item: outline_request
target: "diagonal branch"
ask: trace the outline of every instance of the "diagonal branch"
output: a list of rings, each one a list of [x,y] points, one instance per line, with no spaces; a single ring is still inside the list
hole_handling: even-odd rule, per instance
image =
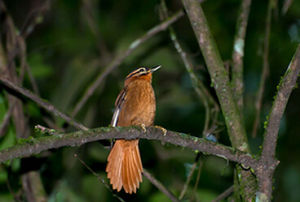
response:
[[[186,11],[197,39],[209,71],[212,83],[216,91],[218,98],[220,102],[222,111],[224,116],[228,132],[232,145],[240,150],[249,152],[248,140],[247,140],[245,128],[242,124],[239,111],[235,102],[233,98],[233,94],[230,86],[228,74],[224,67],[224,65],[218,50],[207,23],[207,21],[200,4],[195,0],[182,0]]]
[[[170,199],[173,201],[171,202],[179,202],[179,201],[174,194],[173,194],[168,190],[158,181],[145,169],[143,169],[143,175],[154,185],[163,193]]]
[[[112,61],[105,69],[102,73],[98,75],[96,79],[86,90],[83,96],[79,100],[71,114],[73,118],[74,117],[84,105],[89,98],[94,92],[97,88],[102,82],[108,74],[109,74],[123,62],[135,49],[152,37],[158,33],[164,30],[170,25],[175,22],[179,19],[184,15],[183,11],[178,11],[177,13],[160,24],[154,27],[147,32],[142,36],[131,43],[127,50],[119,55],[114,59]]]
[[[57,109],[51,104],[44,100],[43,100],[36,95],[34,94],[30,91],[26,89],[16,85],[10,81],[2,77],[0,77],[0,83],[5,86],[5,87],[18,93],[32,100],[36,103],[41,107],[48,111],[48,112],[52,113],[57,116],[60,117],[68,123],[78,129],[85,130],[89,129],[83,125],[82,124],[77,122],[67,115],[61,112]]]
[[[167,131],[166,133],[157,127],[148,127],[145,133],[141,127],[133,126],[131,127],[104,127],[67,133],[61,133],[54,130],[41,127],[36,127],[40,135],[44,135],[44,137],[32,138],[25,140],[25,143],[20,143],[10,148],[0,151],[0,163],[16,158],[21,158],[30,156],[51,149],[69,146],[79,146],[89,142],[107,139],[126,139],[130,140],[139,138],[140,139],[157,140],[190,149],[221,157],[242,164],[247,167],[251,167],[255,170],[258,166],[258,161],[253,158],[248,154],[234,149],[230,147],[208,141],[204,139],[173,131]],[[43,128],[43,130],[39,129]]]
[[[278,86],[278,91],[271,110],[269,118],[267,127],[265,131],[264,138],[261,160],[261,164],[263,165],[259,170],[258,174],[259,184],[259,188],[260,192],[266,195],[268,199],[271,199],[272,191],[272,180],[273,174],[278,163],[275,157],[276,146],[278,137],[278,133],[281,119],[283,115],[285,109],[290,95],[295,85],[300,72],[300,44],[299,44],[295,54],[289,66],[286,71],[284,76],[281,80]]]
[[[182,0],[183,3],[188,15],[190,22],[195,34],[210,75],[211,81],[215,89],[218,99],[219,100],[230,140],[233,147],[246,152],[251,152],[249,147],[245,129],[242,121],[240,112],[235,101],[229,79],[228,73],[225,68],[219,52],[214,39],[211,33],[205,16],[200,4],[195,0]],[[250,201],[254,199],[255,193],[256,182],[254,177],[250,171],[244,170],[239,166],[237,166],[238,175],[242,177],[239,178],[240,187],[239,185],[239,193],[243,200]]]
[[[210,105],[214,106],[215,111],[216,115],[219,111],[219,106],[203,83],[197,76],[194,70],[193,64],[192,63],[190,59],[182,48],[180,44],[174,29],[171,25],[169,28],[170,37],[177,51],[181,58],[190,77],[192,82],[193,87],[201,101],[202,101],[205,109],[205,121],[204,125],[203,134],[204,135],[208,133],[210,119],[212,119],[212,110],[210,109]],[[161,8],[163,17],[166,18],[168,17],[168,9],[167,9],[165,1],[161,1]]]

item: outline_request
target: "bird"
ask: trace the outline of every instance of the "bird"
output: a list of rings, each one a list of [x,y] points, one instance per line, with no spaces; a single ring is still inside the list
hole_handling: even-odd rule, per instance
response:
[[[156,103],[154,91],[152,85],[152,73],[161,68],[160,65],[153,68],[141,67],[129,73],[125,79],[123,88],[119,94],[115,102],[115,108],[111,123],[112,127],[121,126],[142,126],[145,130],[145,126],[153,126],[156,108]],[[139,139],[131,140],[118,139],[120,140],[116,140],[108,156],[106,170],[108,179],[109,179],[113,189],[119,191],[123,189],[128,194],[136,193],[142,181],[142,176],[143,168],[138,145]]]

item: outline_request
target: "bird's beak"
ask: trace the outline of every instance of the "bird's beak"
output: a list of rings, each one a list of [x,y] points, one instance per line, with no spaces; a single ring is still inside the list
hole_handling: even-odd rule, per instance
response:
[[[152,73],[157,70],[161,68],[161,65],[159,65],[155,67],[151,69],[150,70],[151,74]]]

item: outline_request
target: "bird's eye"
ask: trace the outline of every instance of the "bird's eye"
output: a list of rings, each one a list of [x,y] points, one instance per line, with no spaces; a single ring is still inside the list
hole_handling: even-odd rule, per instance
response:
[[[145,72],[146,71],[145,68],[140,68],[139,72]]]

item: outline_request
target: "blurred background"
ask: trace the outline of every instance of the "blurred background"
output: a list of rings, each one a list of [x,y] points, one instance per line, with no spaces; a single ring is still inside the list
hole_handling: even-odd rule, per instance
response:
[[[4,0],[7,10],[14,22],[18,34],[35,15],[35,25],[26,38],[26,59],[36,83],[41,97],[47,100],[63,112],[71,114],[76,104],[92,81],[119,55],[125,52],[133,41],[161,22],[159,15],[160,1],[145,1],[55,0],[49,1],[42,13],[36,14],[46,3],[41,0]],[[163,31],[152,37],[136,49],[113,71],[108,75],[76,116],[76,120],[91,128],[109,126],[114,108],[114,102],[123,85],[124,79],[128,73],[140,66],[152,67],[156,65],[162,65],[161,69],[154,74],[153,85],[157,100],[157,109],[155,124],[167,129],[202,137],[205,117],[205,107],[194,91],[190,77],[170,38],[169,31]],[[300,1],[293,1],[286,13],[281,12],[286,1],[278,0],[273,10],[270,36],[269,57],[270,72],[267,78],[258,131],[255,139],[251,136],[255,114],[255,103],[263,65],[265,26],[268,1],[253,0],[249,17],[245,46],[244,69],[245,92],[244,97],[245,106],[244,119],[251,148],[255,154],[259,154],[266,117],[270,110],[277,85],[289,64],[300,40]],[[0,166],[0,201],[12,201],[22,199],[22,188],[21,175],[28,170],[36,170],[40,175],[45,194],[50,202],[59,201],[116,201],[112,194],[73,154],[77,155],[102,178],[106,179],[105,169],[108,152],[98,141],[75,148],[70,147],[50,151],[22,161],[17,159]],[[281,161],[275,173],[274,190],[274,201],[300,201],[300,149],[299,145],[300,139],[300,90],[296,87],[291,96],[281,123],[276,157]],[[195,161],[196,152],[160,142],[141,140],[140,145],[143,166],[178,197]],[[186,200],[210,201],[233,184],[233,164],[217,157],[201,155],[185,196]],[[241,1],[237,0],[205,0],[201,2],[222,58],[228,65],[231,61],[236,22]],[[210,91],[215,99],[215,92],[210,86],[210,79],[198,45],[188,19],[185,15],[173,25],[179,41],[193,63],[196,73]],[[76,131],[62,120],[40,109],[34,102],[22,98],[24,114],[28,121],[31,136],[34,136],[34,126],[38,124],[48,126],[48,119],[58,128],[63,128],[68,131]],[[167,201],[167,197],[151,184],[147,179],[143,177],[143,182],[136,195],[128,196],[121,191],[120,196],[126,200],[147,201]],[[17,142],[15,124],[11,121],[6,134],[0,138],[0,150],[13,145]],[[218,116],[218,131],[216,135],[221,143],[230,145],[222,115]],[[4,90],[0,91],[0,120],[2,120],[9,109]],[[166,2],[171,14],[184,8],[179,0],[170,0]],[[29,76],[24,76],[23,87],[33,90]],[[16,69],[20,72],[20,62],[16,61]],[[1,24],[0,29],[2,36],[4,31]],[[5,44],[4,36],[1,43]],[[198,183],[197,190],[193,188]]]

